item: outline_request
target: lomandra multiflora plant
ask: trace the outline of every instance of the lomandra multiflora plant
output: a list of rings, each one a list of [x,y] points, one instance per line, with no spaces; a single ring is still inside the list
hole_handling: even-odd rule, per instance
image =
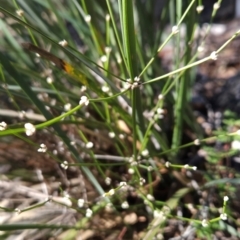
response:
[[[195,78],[196,66],[207,61],[217,61],[223,49],[238,36],[238,32],[207,56],[200,58],[199,53],[206,47],[205,41],[211,28],[210,23],[203,33],[198,25],[198,19],[204,7],[200,1],[167,1],[163,4],[159,1],[68,1],[36,1],[10,1],[0,2],[1,22],[1,118],[1,149],[3,157],[0,161],[2,166],[9,166],[1,180],[2,200],[0,204],[2,214],[6,216],[1,220],[0,229],[5,238],[19,234],[25,239],[38,239],[53,236],[63,239],[89,239],[96,237],[100,239],[169,239],[174,236],[197,236],[212,239],[216,230],[226,230],[237,236],[237,231],[233,227],[235,221],[227,207],[228,195],[234,196],[234,188],[226,189],[217,172],[212,176],[212,164],[200,168],[188,162],[186,156],[197,154],[205,144],[216,141],[218,135],[207,136],[197,122],[190,107],[191,91]],[[213,7],[212,20],[221,4],[219,0]],[[238,135],[239,130],[223,135],[232,137]],[[226,221],[230,213],[231,221]]]

